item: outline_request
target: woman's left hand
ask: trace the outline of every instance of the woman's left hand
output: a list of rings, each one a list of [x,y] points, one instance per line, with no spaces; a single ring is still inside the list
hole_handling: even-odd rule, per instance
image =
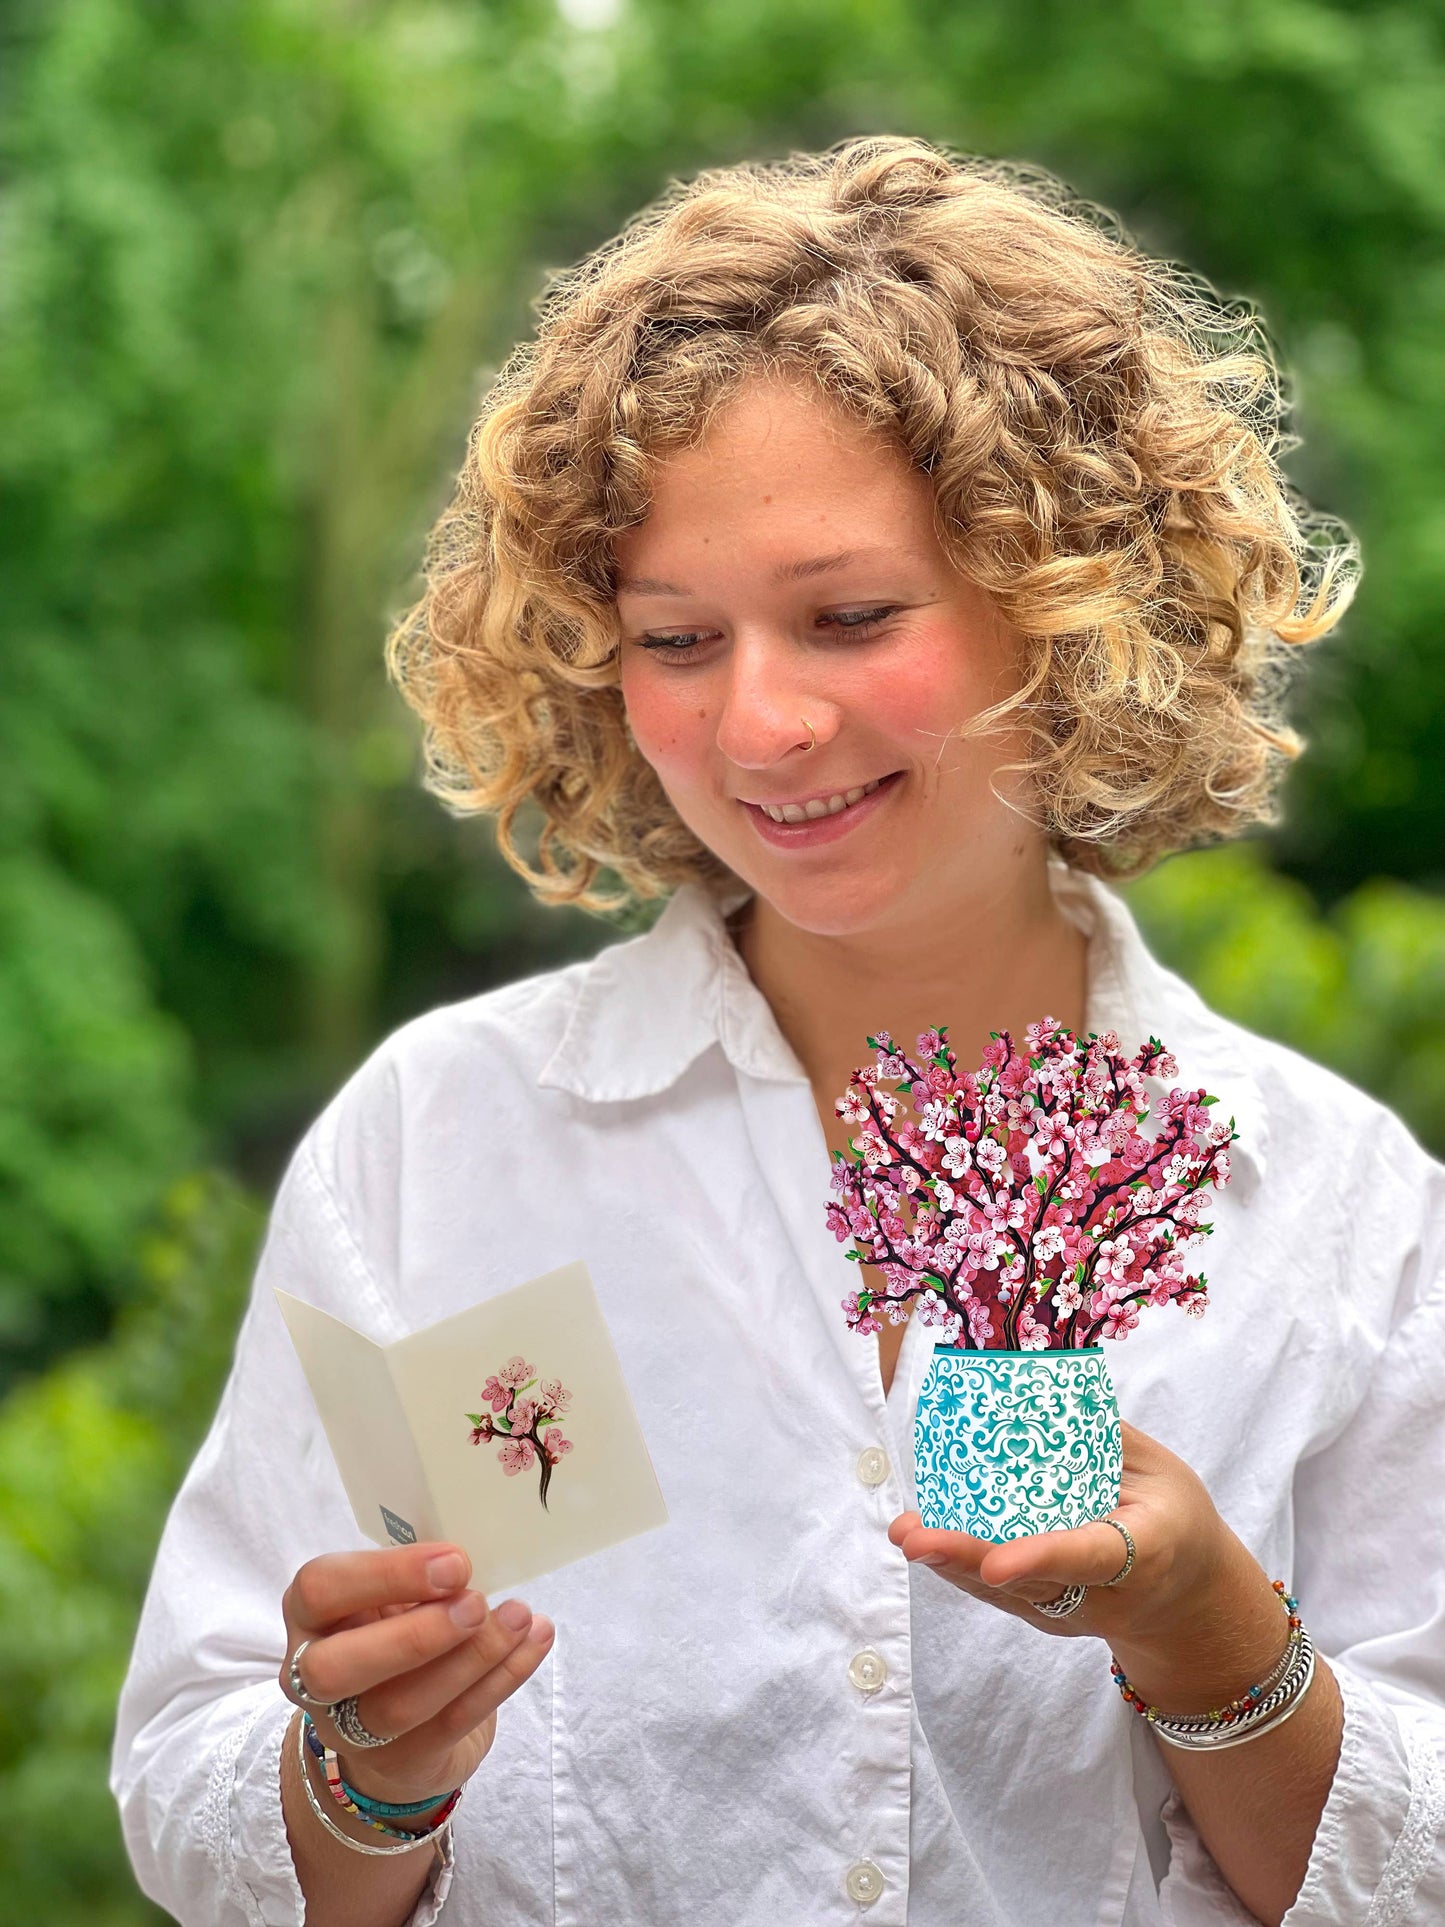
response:
[[[1137,1548],[1133,1569],[1117,1588],[1109,1588],[1128,1556],[1122,1534],[1106,1522],[1052,1531],[997,1544],[954,1531],[925,1528],[917,1511],[900,1514],[889,1527],[889,1538],[912,1561],[927,1564],[956,1587],[1055,1635],[1103,1637],[1118,1648],[1177,1642],[1191,1621],[1203,1622],[1242,1585],[1269,1587],[1259,1567],[1221,1518],[1201,1478],[1181,1459],[1136,1427],[1124,1422],[1121,1499],[1113,1514],[1129,1531]],[[1078,1583],[1091,1588],[1081,1608],[1064,1619],[1043,1618],[1032,1607],[1058,1599],[1066,1588]]]

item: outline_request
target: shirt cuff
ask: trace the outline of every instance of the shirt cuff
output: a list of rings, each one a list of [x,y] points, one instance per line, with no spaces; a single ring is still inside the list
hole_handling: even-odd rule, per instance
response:
[[[281,1750],[295,1708],[272,1683],[257,1689],[257,1701],[230,1744],[219,1752],[206,1805],[214,1811],[229,1812],[230,1822],[223,1848],[226,1863],[219,1871],[240,1897],[251,1927],[304,1927],[305,1901],[295,1872],[281,1799]],[[434,1927],[451,1886],[455,1861],[450,1828],[438,1840],[426,1885],[405,1927]]]
[[[1445,1789],[1429,1732],[1406,1711],[1398,1714],[1388,1699],[1347,1665],[1330,1661],[1343,1700],[1343,1731],[1339,1763],[1313,1844],[1304,1882],[1280,1927],[1335,1927],[1345,1919],[1405,1925],[1418,1918],[1412,1908],[1429,1862],[1438,1855],[1440,1834],[1445,1823]]]
[[[1392,1706],[1350,1667],[1331,1661],[1343,1701],[1343,1725],[1339,1763],[1318,1825],[1302,1887],[1280,1927],[1338,1927],[1343,1921],[1414,1923],[1411,1907],[1445,1826],[1445,1786],[1428,1735],[1398,1718]],[[1158,1895],[1164,1927],[1258,1927],[1257,1918],[1241,1904],[1202,1841],[1177,1791],[1171,1791],[1160,1813],[1172,1848],[1170,1864]]]

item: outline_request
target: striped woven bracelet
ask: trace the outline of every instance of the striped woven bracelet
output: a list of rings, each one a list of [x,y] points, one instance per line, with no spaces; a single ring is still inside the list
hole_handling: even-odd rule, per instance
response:
[[[338,1776],[346,1794],[362,1812],[385,1818],[407,1818],[433,1811],[461,1790],[459,1789],[411,1803],[392,1803],[375,1799],[362,1793],[345,1780],[343,1776]]]
[[[321,1763],[329,1790],[339,1806],[372,1829],[388,1837],[403,1841],[420,1842],[439,1832],[449,1819],[460,1801],[463,1789],[457,1788],[439,1802],[435,1800],[408,1807],[374,1803],[394,1817],[436,1809],[436,1817],[428,1827],[416,1832],[392,1827],[361,1804],[361,1798],[343,1781],[334,1749],[325,1746],[310,1717],[303,1709],[306,1743],[313,1756]]]

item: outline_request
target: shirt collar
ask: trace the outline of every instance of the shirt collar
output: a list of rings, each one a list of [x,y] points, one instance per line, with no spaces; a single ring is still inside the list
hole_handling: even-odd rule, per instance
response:
[[[584,968],[563,1035],[538,1075],[542,1087],[562,1089],[593,1103],[625,1102],[659,1094],[671,1086],[703,1052],[717,1044],[733,1067],[765,1081],[806,1081],[806,1074],[738,953],[723,920],[751,894],[742,886],[720,899],[699,882],[681,885],[647,934],[610,945]],[[1114,1032],[1130,1052],[1150,1034],[1161,1037],[1179,1062],[1182,1081],[1214,1093],[1240,1133],[1233,1154],[1262,1176],[1267,1148],[1267,1115],[1246,1051],[1247,1035],[1209,1010],[1193,988],[1151,956],[1128,907],[1107,885],[1053,860],[1049,876],[1061,908],[1089,937],[1087,1029]]]

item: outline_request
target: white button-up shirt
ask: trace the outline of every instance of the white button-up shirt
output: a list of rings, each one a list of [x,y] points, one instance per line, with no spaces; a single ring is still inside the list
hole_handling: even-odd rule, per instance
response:
[[[280,1189],[228,1386],[166,1527],[120,1708],[112,1778],[141,1885],[184,1923],[297,1923],[304,1918],[279,1806],[281,1595],[298,1565],[324,1550],[363,1546],[270,1289],[277,1283],[386,1340],[580,1256],[595,1280],[670,1511],[670,1524],[530,1584],[524,1595],[558,1627],[553,1654],[499,1713],[497,1740],[454,1818],[454,1864],[440,1868],[412,1918],[464,1927],[621,1927],[621,1923],[904,1927],[1192,1927],[1247,1920],[1171,1790],[1156,1743],[1114,1688],[1101,1641],[1054,1638],[908,1565],[885,1530],[912,1503],[912,1418],[933,1337],[912,1320],[885,1399],[875,1341],[847,1330],[840,1302],[857,1277],[824,1221],[830,1162],[810,1085],[705,890],[687,885],[650,931],[580,963],[430,1013],[393,1034],[344,1088],[301,1142]],[[1124,1415],[1190,1462],[1269,1575],[1285,1579],[1344,1690],[1343,1754],[1289,1927],[1438,1927],[1445,1918],[1445,1324],[1441,1170],[1383,1108],[1323,1070],[1218,1018],[1148,955],[1124,906],[1107,888],[1054,867],[1060,903],[1089,933],[1089,1025],[1134,1044],[1154,1032],[1238,1120],[1234,1179],[1218,1201],[1204,1320],[1157,1309],[1106,1352]]]

